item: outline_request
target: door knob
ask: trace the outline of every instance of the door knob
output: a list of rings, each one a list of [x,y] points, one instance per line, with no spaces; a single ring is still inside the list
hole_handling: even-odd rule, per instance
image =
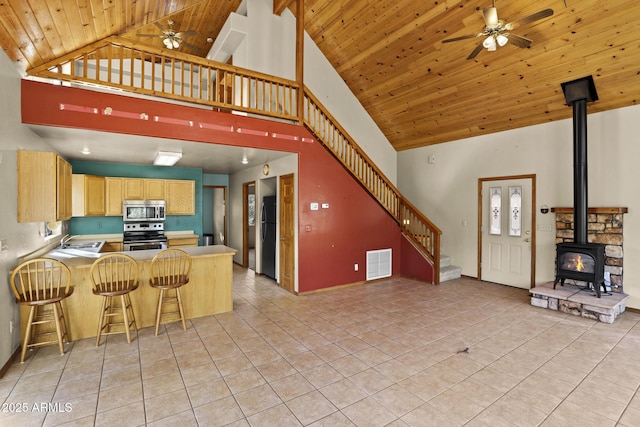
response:
[[[529,242],[531,241],[530,238],[527,238],[523,240],[528,243]]]

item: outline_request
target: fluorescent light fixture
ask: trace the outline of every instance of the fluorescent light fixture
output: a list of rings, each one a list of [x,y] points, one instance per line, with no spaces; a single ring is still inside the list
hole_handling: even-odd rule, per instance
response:
[[[182,156],[182,152],[171,152],[159,151],[156,156],[154,160],[153,164],[157,166],[173,166],[179,161]]]

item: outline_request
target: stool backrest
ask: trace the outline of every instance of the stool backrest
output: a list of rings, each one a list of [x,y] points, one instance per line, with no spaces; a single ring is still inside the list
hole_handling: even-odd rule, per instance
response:
[[[176,286],[188,283],[192,266],[192,259],[187,253],[179,249],[166,249],[155,256],[151,263],[151,276],[150,280],[152,286]]]
[[[54,259],[42,258],[38,258],[29,261],[23,262],[12,271],[10,278],[10,283],[15,296],[18,302],[29,303],[43,302],[65,296],[69,291],[71,279],[71,274],[69,268],[63,263]]]
[[[139,270],[137,261],[130,256],[125,254],[114,253],[102,256],[93,263],[90,270],[90,278],[92,282],[94,293],[104,294],[127,291],[131,291],[137,288]]]

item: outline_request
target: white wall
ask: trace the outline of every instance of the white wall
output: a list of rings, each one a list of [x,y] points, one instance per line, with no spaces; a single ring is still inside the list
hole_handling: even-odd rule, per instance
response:
[[[0,253],[0,368],[4,365],[20,344],[19,318],[18,307],[9,285],[10,272],[17,264],[17,258],[33,251],[45,245],[44,238],[39,235],[41,223],[17,223],[17,149],[25,149],[39,151],[54,151],[29,129],[21,123],[20,104],[20,74],[3,51],[0,55],[0,112],[0,181],[2,188],[0,192],[0,239],[6,243],[7,249]],[[9,333],[9,323],[12,319],[15,326],[12,334]]]
[[[536,272],[536,284],[554,279],[555,237],[555,214],[542,215],[538,210],[543,203],[551,207],[571,207],[573,203],[573,146],[572,119],[561,121],[404,151],[398,153],[399,190],[442,229],[442,252],[453,257],[453,263],[462,267],[464,275],[477,277],[477,183],[479,178],[528,174],[537,174],[537,224],[552,224],[552,231],[537,231]],[[629,213],[624,216],[624,263],[623,280],[625,293],[630,294],[627,306],[640,309],[640,266],[634,262],[640,254],[640,218],[636,213],[640,208],[640,194],[636,188],[640,178],[640,146],[638,140],[640,133],[640,105],[591,115],[587,118],[589,207],[629,207]],[[435,164],[428,164],[427,158],[435,155]]]
[[[243,210],[243,184],[254,181],[256,182],[256,199],[257,203],[256,214],[259,215],[259,202],[263,196],[275,194],[279,196],[277,186],[274,193],[272,187],[273,182],[272,178],[294,173],[295,177],[294,200],[295,221],[297,225],[298,197],[298,154],[294,154],[269,162],[270,172],[268,176],[263,176],[263,165],[258,165],[240,171],[229,176],[229,191],[228,200],[230,208],[229,226],[229,241],[227,245],[239,251],[234,257],[234,262],[242,265],[243,240],[242,236]],[[262,273],[260,256],[261,252],[261,244],[260,239],[256,239],[256,272]],[[295,268],[298,273],[297,246],[295,250]],[[256,234],[261,234],[259,219],[256,223]],[[278,273],[278,251],[276,251],[276,276]],[[260,181],[264,179],[270,180],[268,185],[261,185]],[[296,272],[295,288],[297,291],[298,281]],[[297,243],[297,227],[295,241]],[[280,232],[277,226],[276,233]]]
[[[304,83],[337,120],[340,124],[375,163],[393,184],[397,186],[397,153],[345,83],[315,44],[305,33],[304,50]],[[273,0],[247,0],[247,25],[242,27],[248,31],[246,39],[241,43],[233,54],[233,65],[293,80],[296,78],[295,72],[296,22],[295,17],[287,8],[280,17],[273,15]]]

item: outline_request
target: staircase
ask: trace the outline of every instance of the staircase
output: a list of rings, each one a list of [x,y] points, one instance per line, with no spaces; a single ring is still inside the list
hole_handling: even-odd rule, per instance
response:
[[[451,257],[447,255],[440,255],[440,283],[447,281],[456,279],[461,277],[462,269],[460,266],[451,265]]]

